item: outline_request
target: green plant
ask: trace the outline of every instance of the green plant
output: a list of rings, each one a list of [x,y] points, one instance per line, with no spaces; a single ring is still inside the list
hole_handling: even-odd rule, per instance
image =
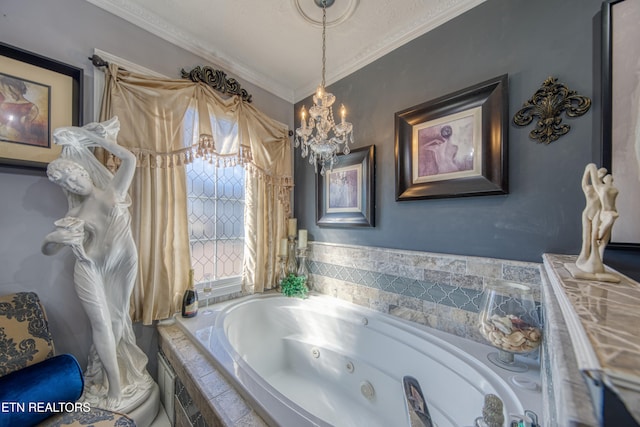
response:
[[[309,290],[306,284],[306,278],[302,276],[297,276],[294,274],[290,274],[283,279],[280,285],[282,294],[289,297],[296,297],[305,298]]]

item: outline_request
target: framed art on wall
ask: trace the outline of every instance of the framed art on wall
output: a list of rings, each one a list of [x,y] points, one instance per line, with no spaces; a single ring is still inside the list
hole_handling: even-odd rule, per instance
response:
[[[612,227],[610,247],[640,249],[640,220],[638,216],[640,209],[640,45],[638,41],[640,37],[640,2],[633,0],[604,1],[602,11],[602,43],[602,97],[603,101],[602,142],[602,165],[613,175],[615,187],[619,190],[616,205],[619,216]]]
[[[508,76],[504,75],[457,92],[395,113],[396,201],[436,198],[469,196],[507,193],[507,154]]]
[[[53,144],[51,134],[54,129],[65,126],[77,126],[81,125],[83,70],[15,47],[0,43],[0,164],[38,169],[43,169],[60,154],[61,148]]]
[[[375,227],[375,221],[375,145],[352,150],[348,155],[338,155],[338,161],[331,171],[327,171],[324,176],[316,174],[317,211],[316,216],[316,223],[320,226],[345,227]]]

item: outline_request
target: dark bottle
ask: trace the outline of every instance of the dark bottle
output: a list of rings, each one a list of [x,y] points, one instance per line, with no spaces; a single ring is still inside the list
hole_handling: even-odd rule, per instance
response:
[[[182,304],[182,316],[187,318],[196,316],[198,309],[198,298],[197,293],[194,288],[193,273],[193,268],[189,272],[189,282],[188,287],[184,294]]]

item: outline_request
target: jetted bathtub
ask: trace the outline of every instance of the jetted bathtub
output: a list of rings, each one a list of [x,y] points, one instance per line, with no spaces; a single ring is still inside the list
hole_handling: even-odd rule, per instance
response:
[[[485,394],[497,394],[504,403],[505,424],[515,415],[531,409],[542,417],[538,364],[529,359],[530,370],[526,373],[515,374],[492,365],[486,358],[487,353],[496,350],[491,347],[326,296],[314,295],[307,299],[289,298],[274,294],[248,297],[207,307],[212,313],[206,316],[202,307],[198,316],[190,319],[178,318],[179,324],[193,337],[268,423],[285,427],[322,426],[340,426],[393,427],[410,425],[402,378],[408,375],[418,380],[433,421],[439,427],[456,426],[472,426],[476,418],[481,416]]]

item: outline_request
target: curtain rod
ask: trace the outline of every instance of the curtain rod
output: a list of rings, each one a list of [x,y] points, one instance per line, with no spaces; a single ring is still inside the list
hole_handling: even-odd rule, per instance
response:
[[[88,58],[89,59],[91,60],[93,65],[97,67],[107,67],[108,65],[108,63],[99,56],[95,54]]]
[[[252,103],[252,95],[242,88],[236,79],[232,78],[228,78],[225,72],[213,68],[209,66],[201,67],[197,66],[189,71],[181,70],[181,77],[196,82],[201,81],[221,93],[229,95],[235,95],[239,96],[248,103]],[[95,53],[89,58],[94,66],[99,67],[106,67],[110,64]]]

